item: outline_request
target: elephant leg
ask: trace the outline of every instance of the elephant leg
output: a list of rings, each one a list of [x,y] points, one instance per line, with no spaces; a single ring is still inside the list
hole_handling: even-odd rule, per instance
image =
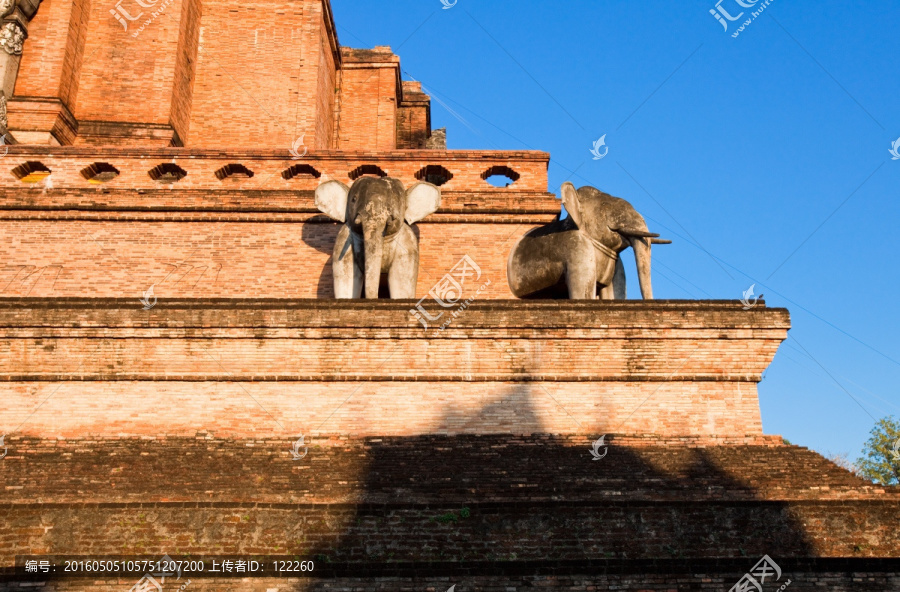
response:
[[[627,296],[626,289],[626,279],[624,266],[620,257],[616,257],[614,271],[612,279],[607,282],[603,287],[601,291],[600,298],[606,300],[625,300]]]
[[[362,293],[363,273],[360,267],[360,256],[355,247],[350,228],[344,224],[339,232],[336,239],[332,260],[332,266],[335,297],[341,299],[360,298]]]
[[[569,299],[575,300],[586,299],[597,299],[597,279],[594,274],[592,268],[588,274],[586,269],[579,269],[570,267],[567,271],[566,279],[569,295]]]
[[[613,280],[613,298],[617,300],[623,300],[627,299],[627,293],[625,269],[621,257],[617,257],[616,264]]]
[[[412,229],[408,226],[404,226],[398,234],[391,246],[393,250],[390,267],[388,271],[388,282],[391,299],[414,299],[416,294],[419,256],[417,239]]]

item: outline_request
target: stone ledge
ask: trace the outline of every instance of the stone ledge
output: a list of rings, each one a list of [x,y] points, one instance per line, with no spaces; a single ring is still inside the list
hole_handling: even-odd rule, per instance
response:
[[[338,224],[320,213],[314,203],[314,189],[270,189],[258,188],[242,190],[230,189],[155,189],[86,188],[0,187],[0,220],[44,219],[49,220],[83,219],[104,220],[200,220],[221,219],[227,221],[251,220],[284,222]],[[560,203],[551,192],[517,191],[499,194],[491,191],[443,191],[441,208],[417,225],[458,222],[481,223],[500,223],[507,221],[523,224],[544,224],[560,213]]]
[[[250,326],[282,327],[286,326],[385,327],[420,326],[408,311],[418,300],[379,300],[206,298],[186,299],[159,299],[155,309],[143,311],[134,298],[16,298],[0,297],[0,327],[34,326],[14,320],[25,311],[70,311],[64,315],[70,322],[52,326],[114,326],[127,319],[143,326],[164,326],[171,320],[188,321],[192,315],[203,315],[202,311],[216,311],[197,325],[185,326],[220,327]],[[745,310],[741,302],[734,300],[628,300],[624,301],[514,300],[495,299],[488,301],[474,301],[450,327],[466,324],[486,324],[491,326],[557,328],[588,326],[604,328],[618,327],[653,328],[699,328],[742,327],[785,331],[790,328],[789,311],[784,308],[768,308],[762,300],[752,309]],[[504,313],[515,316],[492,321],[485,317],[489,313]],[[74,324],[73,311],[96,311],[96,318],[88,312]],[[373,313],[375,316],[349,317],[349,312]],[[255,320],[249,324],[240,315],[248,315]],[[109,315],[110,311],[117,311],[119,315]],[[131,321],[124,326],[136,326]]]

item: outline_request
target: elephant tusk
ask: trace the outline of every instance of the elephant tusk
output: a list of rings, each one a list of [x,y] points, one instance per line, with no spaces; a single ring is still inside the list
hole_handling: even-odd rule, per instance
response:
[[[625,228],[609,228],[612,230],[619,233],[627,236],[647,238],[657,238],[661,236],[655,233],[651,233],[646,231],[629,229]]]
[[[651,244],[672,244],[671,240],[657,238],[653,237],[655,238],[651,238]]]

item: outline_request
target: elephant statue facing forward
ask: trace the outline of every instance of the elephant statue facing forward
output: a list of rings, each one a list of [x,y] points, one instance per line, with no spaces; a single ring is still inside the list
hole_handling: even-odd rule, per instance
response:
[[[399,180],[391,178],[362,177],[349,188],[339,181],[328,181],[319,185],[315,193],[315,204],[320,211],[334,220],[344,223],[337,236],[332,259],[335,298],[360,298],[364,289],[366,298],[378,298],[381,274],[386,272],[391,299],[411,299],[415,297],[419,261],[418,239],[410,225],[439,209],[441,196],[439,188],[429,183],[417,183],[407,190]]]
[[[508,260],[507,275],[510,288],[514,295],[520,298],[540,296],[550,293],[564,281],[571,299],[596,299],[598,283],[601,299],[624,299],[626,295],[624,269],[619,254],[629,246],[633,248],[643,299],[652,299],[651,274],[651,244],[667,244],[672,242],[658,239],[659,235],[648,232],[645,221],[629,202],[609,195],[589,186],[577,189],[569,182],[562,185],[562,202],[570,216],[533,230],[524,235],[513,248]]]

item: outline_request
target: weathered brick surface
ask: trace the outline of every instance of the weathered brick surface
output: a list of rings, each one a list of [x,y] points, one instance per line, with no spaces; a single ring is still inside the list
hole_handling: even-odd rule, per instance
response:
[[[6,422],[20,424],[35,400],[52,394],[53,402],[27,421],[27,433],[46,435],[191,434],[199,427],[228,436],[272,434],[277,424],[310,433],[397,434],[442,433],[613,431],[681,435],[740,435],[761,433],[756,385],[789,327],[786,311],[761,307],[745,312],[737,303],[619,302],[524,303],[516,301],[475,302],[446,329],[425,331],[409,313],[414,301],[353,302],[303,301],[162,301],[146,312],[134,301],[38,300],[1,300],[0,376],[9,381],[0,386],[8,402],[0,412]],[[147,422],[145,409],[156,409],[157,422]],[[162,396],[169,405],[155,405]]]
[[[182,148],[154,149],[83,147],[61,147],[11,146],[3,162],[8,171],[27,161],[40,161],[52,171],[51,179],[37,186],[21,183],[11,174],[0,175],[0,189],[30,195],[40,204],[38,196],[59,191],[93,189],[96,194],[140,191],[163,190],[178,194],[184,190],[198,189],[216,191],[228,190],[246,193],[263,190],[314,190],[323,179],[335,179],[352,184],[349,174],[361,165],[375,165],[408,186],[418,181],[414,175],[427,165],[441,165],[455,175],[441,191],[493,194],[503,211],[515,211],[537,198],[543,198],[551,203],[547,189],[548,153],[533,151],[427,151],[409,150],[386,152],[368,150],[311,152],[300,159],[291,158],[289,143],[258,151],[188,149]],[[122,172],[118,177],[100,186],[92,185],[80,175],[80,171],[95,162],[107,162]],[[175,162],[187,172],[187,176],[170,187],[162,186],[147,174],[155,166],[168,162]],[[509,166],[522,176],[509,188],[494,188],[482,178],[482,173],[497,165]],[[227,164],[242,164],[255,173],[253,178],[219,180],[214,173]],[[285,180],[281,174],[293,165],[311,165],[323,176],[318,180],[303,175]],[[516,204],[521,196],[526,198],[525,205]],[[551,206],[538,207],[542,212]]]
[[[595,434],[476,435],[361,438],[331,435],[307,437],[303,449],[309,452],[301,461],[293,461],[291,452],[297,433],[285,433],[278,437],[222,439],[204,431],[188,437],[96,438],[76,437],[61,439],[14,435],[7,437],[8,456],[0,466],[6,503],[23,504],[35,499],[55,504],[128,502],[202,502],[314,505],[341,504],[445,506],[458,508],[476,503],[487,504],[564,502],[576,507],[583,502],[595,505],[619,500],[655,504],[785,502],[898,501],[900,490],[867,483],[806,448],[784,445],[779,436],[719,437],[677,437],[608,435],[599,453],[608,452],[602,461],[593,461],[590,452]]]
[[[388,151],[397,149],[397,114],[399,98],[402,94],[400,83],[399,58],[392,53],[388,47],[378,47],[373,50],[342,49],[343,64],[341,78],[340,132],[337,148],[343,150],[365,150]]]
[[[318,146],[316,121],[323,115],[318,112],[320,49],[324,25],[321,0],[294,2],[279,0],[261,0],[250,3],[238,0],[219,0],[204,3],[189,136],[186,146],[217,147],[251,146],[288,149],[304,132],[311,148]]]
[[[10,128],[20,143],[77,145],[230,147],[247,146],[289,149],[298,139],[311,149],[372,149],[421,148],[430,131],[430,103],[422,93],[410,88],[408,101],[400,80],[399,59],[386,47],[363,51],[339,47],[328,0],[240,2],[236,0],[149,0],[140,3],[124,0],[122,9],[137,20],[128,22],[127,30],[108,13],[114,6],[79,0],[46,0],[31,23],[15,93],[10,105]]]
[[[402,86],[403,96],[398,112],[397,149],[424,149],[431,132],[430,107],[430,97],[422,91],[421,83],[417,82],[404,81]]]
[[[590,431],[598,435],[614,430],[631,433],[739,435],[762,433],[755,385],[746,383],[709,383],[701,388],[688,382],[630,384],[601,382],[533,384],[506,382],[450,383],[445,382],[361,383],[273,382],[269,383],[213,382],[40,382],[18,381],[0,383],[0,396],[7,403],[0,412],[2,425],[21,426],[19,433],[52,437],[193,435],[198,428],[229,437],[285,437],[293,433],[317,434],[334,432],[363,435],[445,433],[570,433]],[[36,414],[29,416],[40,401],[48,399]],[[226,357],[221,366],[230,366]]]
[[[741,557],[741,547],[751,556],[794,557],[821,556],[853,556],[852,548],[870,539],[878,541],[856,556],[893,557],[900,551],[893,523],[900,503],[872,502],[768,504],[740,503],[666,504],[612,502],[571,504],[566,503],[489,506],[478,503],[467,506],[470,516],[444,525],[438,519],[442,516],[460,512],[461,508],[438,503],[425,507],[296,506],[289,504],[268,505],[148,503],[110,507],[88,503],[68,507],[49,504],[28,508],[0,507],[5,538],[13,538],[15,546],[2,549],[5,558],[27,549],[31,554],[128,555],[147,553],[230,555],[297,555],[309,559],[325,554],[332,561],[481,561],[494,559],[557,560],[676,557]]]
[[[170,213],[164,215],[128,214],[105,220],[67,216],[67,220],[24,217],[17,213],[0,222],[0,259],[0,297],[139,297],[152,285],[157,296],[164,298],[334,298],[330,258],[339,226],[316,214],[290,215],[277,214],[239,215],[224,219],[177,220],[182,216]],[[417,284],[417,296],[422,297],[467,254],[483,271],[480,281],[470,283],[465,292],[467,299],[485,285],[478,299],[512,298],[506,279],[506,259],[517,234],[535,226],[527,223],[466,224],[458,223],[420,223],[420,271]]]
[[[332,297],[330,261],[338,225],[319,214],[314,204],[313,188],[320,182],[314,178],[284,180],[280,173],[297,161],[276,159],[271,153],[250,158],[180,150],[158,150],[155,155],[122,150],[93,153],[86,149],[58,148],[71,156],[61,156],[48,149],[15,148],[28,153],[16,158],[39,159],[54,171],[43,187],[25,187],[12,176],[0,180],[0,244],[4,266],[0,273],[0,295],[41,297],[141,295],[151,284],[161,297]],[[466,254],[480,266],[490,285],[478,296],[483,299],[511,297],[505,278],[508,253],[518,236],[559,212],[559,202],[546,192],[546,153],[442,153],[423,163],[414,151],[377,156],[372,153],[330,153],[301,161],[350,184],[349,172],[361,163],[375,162],[410,185],[416,182],[415,173],[427,164],[438,163],[453,171],[456,177],[445,186],[442,209],[416,226],[420,235],[420,268],[418,292],[422,297]],[[525,173],[518,190],[491,189],[479,175],[491,163],[512,161]],[[146,173],[153,167],[174,157],[188,172],[188,176],[173,187],[161,188]],[[90,186],[79,172],[93,162],[108,162],[122,171],[119,177],[101,187]],[[243,163],[258,174],[252,179],[219,181],[213,173],[230,162]]]
[[[8,495],[0,507],[0,554],[9,568],[13,553],[102,555],[173,554],[297,555],[316,559],[326,571],[333,562],[338,576],[394,569],[425,573],[431,568],[469,575],[506,570],[532,576],[547,561],[575,562],[546,564],[567,573],[584,573],[585,562],[598,562],[586,573],[635,572],[637,560],[653,560],[658,565],[636,573],[691,574],[703,563],[711,573],[727,571],[717,559],[734,558],[731,567],[768,553],[787,570],[811,558],[897,557],[900,545],[894,522],[900,505],[897,488],[872,487],[806,449],[777,444],[774,438],[711,442],[701,439],[609,438],[607,455],[597,463],[588,454],[590,438],[483,436],[313,440],[305,458],[293,462],[288,441],[220,440],[199,436],[191,439],[54,441],[15,437],[10,454],[0,466]]]

